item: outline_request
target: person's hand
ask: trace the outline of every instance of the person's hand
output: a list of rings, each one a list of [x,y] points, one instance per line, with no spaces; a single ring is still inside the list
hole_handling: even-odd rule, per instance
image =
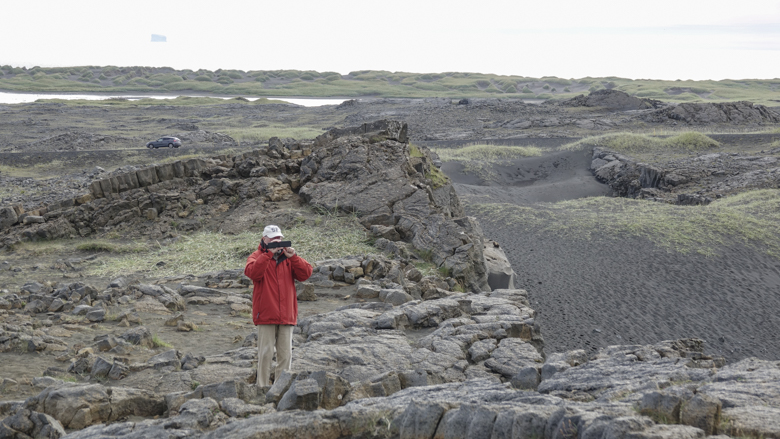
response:
[[[293,247],[287,247],[283,249],[286,257],[289,258],[295,255],[296,253]]]

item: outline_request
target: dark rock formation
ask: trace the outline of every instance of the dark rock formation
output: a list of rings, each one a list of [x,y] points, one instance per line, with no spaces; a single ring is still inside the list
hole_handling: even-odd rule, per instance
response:
[[[663,104],[658,100],[644,99],[631,96],[624,92],[618,90],[602,89],[590,93],[586,96],[582,95],[577,96],[569,100],[564,101],[559,105],[576,107],[580,106],[589,107],[600,107],[612,110],[644,110],[657,108]]]
[[[744,101],[739,102],[715,103],[683,103],[658,110],[644,117],[645,120],[652,122],[662,122],[669,119],[684,122],[691,125],[716,124],[760,125],[780,122],[780,115],[764,106]]]
[[[738,153],[719,153],[703,154],[686,158],[663,160],[656,164],[638,163],[631,157],[601,148],[594,148],[591,169],[598,180],[610,185],[614,195],[618,196],[648,199],[682,205],[707,205],[715,199],[753,189],[778,188],[780,184],[780,161],[774,156],[743,155]]]
[[[438,266],[444,267],[471,291],[488,290],[483,254],[482,233],[477,224],[470,219],[462,217],[462,209],[451,185],[447,182],[432,183],[432,175],[441,172],[432,165],[430,157],[417,149],[419,156],[412,156],[409,145],[398,141],[383,139],[405,138],[406,125],[384,120],[371,125],[365,125],[357,129],[332,130],[316,139],[315,143],[321,146],[301,162],[301,196],[310,204],[329,210],[340,210],[357,213],[366,228],[377,226],[395,229],[399,237],[419,250],[432,252],[432,260]],[[393,237],[392,231],[376,229],[378,233]]]

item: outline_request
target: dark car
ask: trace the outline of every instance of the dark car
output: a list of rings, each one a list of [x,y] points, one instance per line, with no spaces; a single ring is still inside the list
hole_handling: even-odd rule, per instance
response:
[[[148,142],[146,145],[147,148],[158,148],[162,147],[177,148],[181,146],[182,144],[180,139],[175,137],[169,137],[165,136],[167,137],[162,137],[154,141]]]

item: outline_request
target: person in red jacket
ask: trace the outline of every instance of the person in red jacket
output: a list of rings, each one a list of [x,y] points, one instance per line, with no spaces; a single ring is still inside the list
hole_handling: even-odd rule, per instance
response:
[[[269,386],[271,365],[276,347],[277,365],[274,376],[278,378],[283,370],[289,370],[291,366],[292,336],[294,327],[297,323],[298,305],[294,280],[304,281],[312,275],[312,266],[297,254],[292,247],[268,249],[267,244],[280,241],[284,237],[279,226],[269,225],[264,228],[262,239],[257,250],[248,257],[244,273],[253,281],[252,315],[254,324],[258,327],[258,365],[257,386]]]

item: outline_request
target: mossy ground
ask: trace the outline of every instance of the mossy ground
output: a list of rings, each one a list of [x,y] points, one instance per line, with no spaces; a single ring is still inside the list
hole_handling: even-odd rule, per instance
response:
[[[498,179],[493,167],[498,164],[505,163],[508,161],[525,157],[542,156],[543,149],[533,146],[508,146],[484,144],[474,144],[456,148],[433,148],[432,151],[437,154],[442,161],[447,162],[457,162],[463,164],[463,172],[476,176],[485,181],[493,181]]]
[[[103,277],[109,277],[125,273],[142,273],[149,276],[158,277],[193,274],[216,271],[243,268],[249,255],[256,250],[262,237],[262,228],[258,227],[233,235],[204,230],[188,234],[182,234],[176,241],[166,245],[154,244],[146,246],[144,251],[127,252],[110,258],[102,258],[86,269],[86,274]],[[284,229],[285,239],[292,241],[297,253],[311,263],[321,260],[344,257],[349,255],[374,254],[378,252],[371,244],[371,239],[353,216],[326,215],[311,216],[305,221]]]
[[[627,235],[645,238],[666,250],[684,253],[696,252],[706,255],[718,255],[720,247],[739,243],[780,258],[780,189],[766,189],[746,192],[716,201],[706,206],[678,206],[632,199],[604,197],[594,197],[548,204],[541,204],[530,207],[506,204],[482,204],[469,206],[510,227],[529,233],[542,231],[578,240],[589,240],[592,236]]]

